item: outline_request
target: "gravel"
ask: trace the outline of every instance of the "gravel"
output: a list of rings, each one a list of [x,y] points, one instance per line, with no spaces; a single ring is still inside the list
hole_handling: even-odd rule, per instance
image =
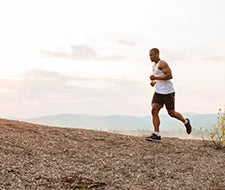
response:
[[[101,131],[55,127],[51,127],[12,120],[0,119],[0,190],[17,189],[35,190],[50,189],[54,190],[71,189],[105,189],[109,190],[120,189],[140,190],[144,189],[165,190],[169,189],[190,190],[207,189],[220,190],[225,189],[225,149],[217,149],[207,144],[200,140],[184,140],[177,138],[168,138],[164,137],[160,143],[146,141],[144,137],[139,137],[116,134]]]

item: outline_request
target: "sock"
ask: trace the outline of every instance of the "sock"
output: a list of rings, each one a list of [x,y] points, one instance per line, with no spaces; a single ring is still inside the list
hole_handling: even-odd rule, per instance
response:
[[[157,134],[155,135],[160,136],[160,133],[158,132],[154,132],[154,134]]]

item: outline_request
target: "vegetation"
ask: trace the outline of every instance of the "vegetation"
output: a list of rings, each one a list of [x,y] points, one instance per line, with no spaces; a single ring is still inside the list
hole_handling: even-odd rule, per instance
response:
[[[204,135],[202,129],[202,127],[200,127],[200,130],[201,136],[204,142],[211,145],[212,144],[216,146],[216,148],[224,148],[225,146],[225,107],[223,111],[221,110],[223,109],[219,109],[219,111],[217,115],[217,123],[213,125],[211,130],[209,132],[209,137],[211,141],[210,142],[206,141],[205,142]]]
[[[220,109],[219,110],[217,118],[217,123],[213,125],[211,130],[210,133],[210,137],[212,141],[216,146],[218,148],[224,148],[225,146],[225,107],[224,110]]]

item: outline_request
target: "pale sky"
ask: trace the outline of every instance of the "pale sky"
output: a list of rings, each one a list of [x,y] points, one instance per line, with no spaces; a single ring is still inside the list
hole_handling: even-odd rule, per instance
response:
[[[118,114],[125,115],[150,115],[151,100],[154,90],[149,84],[153,63],[150,62],[148,53],[150,48],[157,47],[160,51],[160,57],[169,64],[173,72],[173,81],[176,92],[176,110],[182,113],[190,112],[203,113],[217,113],[218,109],[225,106],[225,0],[219,0],[97,0],[6,0],[0,0],[0,61],[1,65],[0,74],[0,117],[12,117],[25,118],[64,113],[81,114],[106,115]],[[162,113],[166,112],[164,107]]]

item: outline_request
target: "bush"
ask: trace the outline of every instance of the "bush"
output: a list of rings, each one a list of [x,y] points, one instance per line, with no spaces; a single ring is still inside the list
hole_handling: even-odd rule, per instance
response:
[[[219,110],[217,117],[217,123],[213,125],[211,130],[210,131],[210,137],[214,145],[216,145],[217,148],[224,148],[225,146],[225,107],[224,110],[220,109]]]

